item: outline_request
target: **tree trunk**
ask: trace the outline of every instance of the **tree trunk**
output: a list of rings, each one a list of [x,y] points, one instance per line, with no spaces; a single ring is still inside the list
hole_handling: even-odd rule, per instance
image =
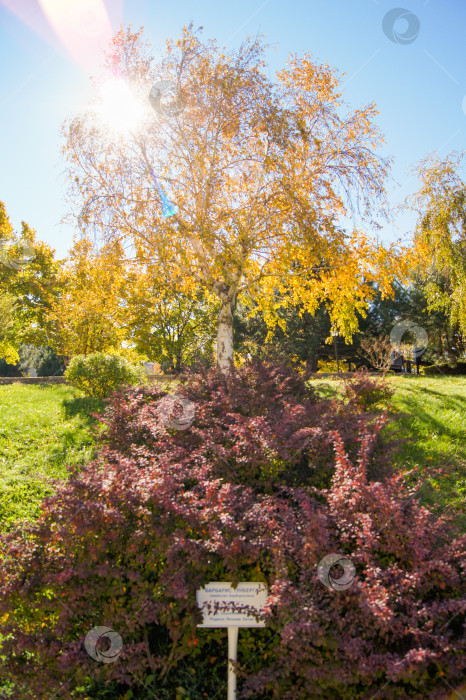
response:
[[[220,371],[227,372],[233,368],[233,312],[231,302],[223,302],[219,313],[218,322],[217,345],[217,366]]]
[[[233,318],[236,305],[236,294],[234,289],[221,282],[215,289],[222,303],[219,313],[218,320],[217,345],[217,368],[222,372],[228,372],[234,367],[233,342]]]

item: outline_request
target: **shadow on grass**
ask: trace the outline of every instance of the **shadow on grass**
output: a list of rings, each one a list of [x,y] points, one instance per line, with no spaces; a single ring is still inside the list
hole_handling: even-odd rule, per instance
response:
[[[327,380],[311,379],[308,384],[316,393],[320,398],[327,399],[332,399],[337,397],[339,393],[339,384],[336,382],[331,383],[332,380]]]
[[[412,392],[413,395],[420,394],[428,395],[431,397],[437,397],[442,400],[449,404],[454,400],[461,408],[466,408],[466,400],[464,395],[449,393],[447,396],[446,394],[432,389],[427,387],[406,387],[403,389],[407,392]]]
[[[89,424],[96,424],[96,419],[90,414],[95,413],[102,413],[106,404],[102,399],[89,397],[75,397],[71,399],[63,399],[62,404],[66,418],[69,419],[78,416]]]

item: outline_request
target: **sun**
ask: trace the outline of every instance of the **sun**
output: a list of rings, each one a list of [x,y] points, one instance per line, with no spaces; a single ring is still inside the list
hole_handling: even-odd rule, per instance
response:
[[[144,120],[148,111],[147,105],[139,98],[135,94],[127,82],[121,78],[110,78],[103,83],[100,89],[100,99],[96,111],[106,127],[122,135],[133,133],[138,131]]]

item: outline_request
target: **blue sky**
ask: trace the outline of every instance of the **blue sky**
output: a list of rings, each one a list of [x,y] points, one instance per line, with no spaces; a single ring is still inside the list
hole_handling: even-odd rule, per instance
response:
[[[190,22],[204,27],[203,35],[233,48],[248,34],[263,33],[276,50],[269,50],[270,75],[283,65],[290,53],[311,52],[314,58],[337,68],[344,76],[344,98],[353,108],[375,101],[380,112],[377,121],[387,140],[382,154],[394,158],[393,179],[388,186],[390,203],[395,206],[416,189],[416,178],[406,170],[432,150],[444,156],[451,150],[464,150],[466,139],[466,61],[464,36],[466,25],[466,0],[414,0],[400,7],[418,18],[419,34],[410,43],[402,44],[390,40],[383,32],[382,21],[387,12],[399,6],[391,0],[280,0],[225,2],[221,0],[178,0],[172,3],[149,0],[105,0],[115,30],[121,22],[144,27],[146,38],[158,54],[163,48],[165,39],[177,36],[181,27]],[[67,211],[65,196],[65,165],[61,152],[61,123],[86,103],[89,93],[89,70],[78,66],[49,26],[37,0],[0,0],[0,200],[4,201],[13,224],[18,229],[23,219],[36,229],[39,238],[48,242],[63,256],[72,244],[73,228],[60,222]],[[394,222],[383,227],[382,239],[388,241],[409,235],[413,220],[407,215],[399,215]],[[411,30],[405,12],[393,27],[400,34]],[[67,3],[71,6],[85,0],[60,0],[62,9]],[[7,6],[20,10],[21,20]]]

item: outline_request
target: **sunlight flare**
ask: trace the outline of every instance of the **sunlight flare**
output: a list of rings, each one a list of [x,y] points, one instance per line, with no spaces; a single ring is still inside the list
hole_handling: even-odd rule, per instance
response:
[[[100,103],[96,110],[98,114],[108,128],[121,134],[129,134],[138,131],[144,120],[147,115],[148,110],[143,101],[136,96],[129,85],[122,78],[114,77],[104,82],[100,91]]]

